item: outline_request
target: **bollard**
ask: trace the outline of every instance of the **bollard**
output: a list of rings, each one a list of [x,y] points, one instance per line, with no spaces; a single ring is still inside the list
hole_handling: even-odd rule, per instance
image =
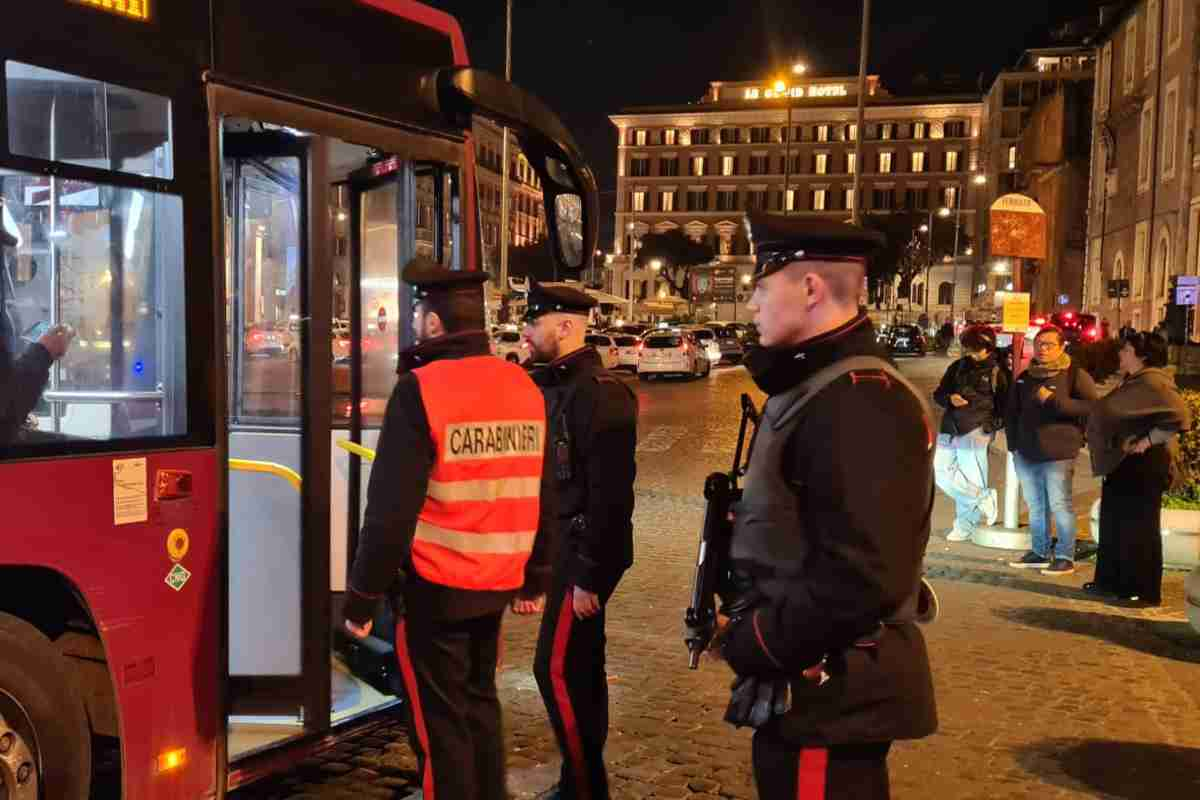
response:
[[[1016,530],[1019,526],[1019,482],[1015,467],[1015,458],[1009,451],[1006,455],[1006,471],[1003,522],[1005,529]]]
[[[974,544],[984,547],[1020,551],[1026,551],[1032,548],[1032,538],[1027,529],[1019,528],[1019,481],[1016,473],[1014,455],[1005,448],[1006,453],[1005,488],[1002,516],[1003,527],[998,526],[978,528],[972,540]]]

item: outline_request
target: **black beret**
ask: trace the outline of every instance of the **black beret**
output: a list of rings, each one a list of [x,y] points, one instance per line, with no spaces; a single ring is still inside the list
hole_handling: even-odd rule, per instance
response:
[[[527,306],[524,319],[530,321],[548,313],[562,313],[586,315],[597,305],[597,300],[584,292],[569,286],[532,283],[527,294]]]
[[[770,274],[795,261],[862,262],[884,246],[887,240],[882,233],[859,226],[835,221],[809,219],[775,214],[753,213],[746,216],[745,223],[749,239],[753,243],[757,261],[755,277],[760,278]]]
[[[407,263],[402,272],[402,279],[413,287],[414,294],[418,299],[433,291],[450,291],[477,288],[489,279],[488,273],[478,270],[451,270],[427,257],[417,256]]]

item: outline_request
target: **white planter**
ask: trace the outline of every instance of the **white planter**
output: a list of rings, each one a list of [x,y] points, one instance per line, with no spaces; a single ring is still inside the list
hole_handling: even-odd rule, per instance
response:
[[[1192,510],[1162,509],[1161,516],[1164,566],[1168,568],[1193,570],[1200,566],[1200,511]],[[1091,525],[1091,538],[1099,544],[1100,538],[1100,502],[1098,498],[1092,505],[1090,517]]]

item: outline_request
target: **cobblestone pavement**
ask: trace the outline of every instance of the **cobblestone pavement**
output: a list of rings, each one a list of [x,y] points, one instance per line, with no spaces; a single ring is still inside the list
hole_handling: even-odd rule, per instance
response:
[[[937,736],[895,746],[891,760],[894,798],[1094,798],[1200,797],[1200,643],[1184,622],[1182,573],[1167,573],[1164,608],[1148,612],[1119,609],[1089,599],[1079,588],[1092,575],[1089,563],[1065,581],[1009,570],[1004,563],[1014,554],[945,541],[952,505],[939,494],[926,569],[942,601],[943,619],[927,629],[942,724]],[[743,369],[729,367],[696,382],[631,382],[642,400],[634,566],[610,603],[608,632],[612,722],[608,751],[614,798],[754,798],[749,763],[749,735],[721,723],[730,677],[724,666],[706,660],[699,671],[687,671],[681,629],[703,508],[698,488],[712,469],[727,469],[737,426],[737,395],[754,389]],[[404,798],[411,794],[414,762],[397,725],[341,745],[292,773],[238,792],[237,799]],[[509,617],[505,624],[506,651],[500,681],[506,711],[511,791],[518,798],[533,798],[556,780],[559,756],[530,671],[537,621]],[[931,391],[948,361],[932,357],[903,364],[903,370]],[[1080,502],[1097,497],[1097,486],[1084,463],[1076,490]],[[1000,454],[993,462],[1003,476]],[[1078,503],[1082,519],[1089,503]]]

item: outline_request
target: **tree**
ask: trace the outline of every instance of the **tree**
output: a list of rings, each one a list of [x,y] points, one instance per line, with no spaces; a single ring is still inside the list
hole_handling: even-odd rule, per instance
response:
[[[661,262],[659,273],[668,286],[672,294],[690,299],[689,293],[692,273],[695,267],[710,263],[716,257],[713,248],[705,244],[695,242],[677,228],[661,233],[649,233],[642,237],[641,246],[635,257],[635,265],[642,270],[656,261]]]
[[[511,246],[508,251],[508,275],[512,278],[529,278],[537,282],[551,282],[557,280],[556,263],[551,253],[549,241],[539,240],[527,245]],[[507,291],[507,287],[501,287],[501,291]]]
[[[868,281],[872,297],[879,299],[881,287],[891,284],[899,276],[899,294],[906,297],[913,278],[931,264],[941,263],[944,258],[953,254],[955,245],[955,215],[944,217],[934,214],[932,244],[927,234],[920,230],[921,226],[929,224],[929,212],[900,209],[889,213],[867,212],[862,215],[862,226],[884,233],[886,245],[871,261],[868,267]],[[960,224],[957,237],[958,249],[960,253],[973,244],[971,238]]]

